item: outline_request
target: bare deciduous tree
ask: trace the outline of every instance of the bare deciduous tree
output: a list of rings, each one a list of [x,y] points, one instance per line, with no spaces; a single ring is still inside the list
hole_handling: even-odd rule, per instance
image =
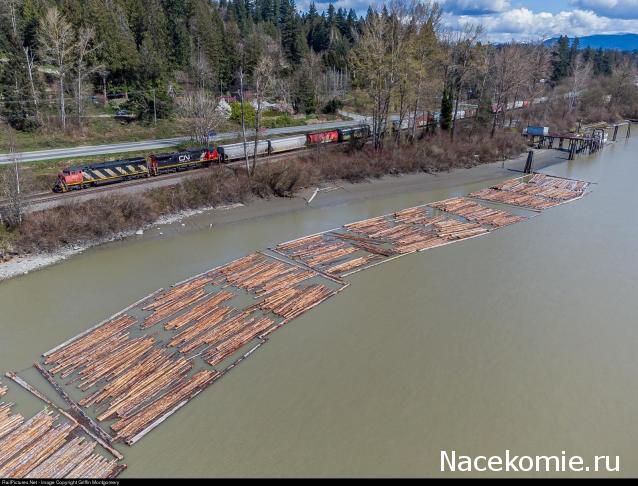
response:
[[[468,24],[461,30],[454,34],[449,45],[450,56],[448,73],[449,79],[448,84],[452,89],[455,98],[450,135],[452,139],[454,136],[459,104],[463,88],[465,88],[469,76],[474,67],[476,61],[475,56],[477,44],[484,28],[480,25]]]
[[[178,99],[178,106],[179,112],[182,118],[187,125],[192,139],[201,145],[208,143],[209,133],[219,127],[223,120],[223,116],[218,108],[219,100],[204,90],[199,89],[185,94]]]
[[[65,86],[65,79],[72,65],[73,54],[76,48],[75,33],[72,26],[59,11],[57,7],[53,6],[48,9],[42,21],[40,31],[41,55],[43,60],[52,64],[55,68],[55,75],[58,79],[59,99],[59,113],[63,129],[66,129]]]
[[[86,77],[92,73],[99,71],[101,66],[88,64],[92,53],[101,47],[101,45],[94,45],[95,31],[91,26],[90,28],[81,28],[79,32],[76,47],[74,72],[76,76],[76,87],[77,120],[78,126],[82,126],[82,118],[84,113],[83,98],[83,82]]]
[[[17,150],[15,136],[11,128],[7,126],[7,139],[8,151],[10,162],[1,174],[0,181],[1,190],[2,194],[7,201],[7,204],[2,219],[4,219],[8,226],[12,227],[19,226],[22,222],[22,218],[24,210],[24,200],[20,186],[20,171],[19,167],[20,161],[20,156]]]

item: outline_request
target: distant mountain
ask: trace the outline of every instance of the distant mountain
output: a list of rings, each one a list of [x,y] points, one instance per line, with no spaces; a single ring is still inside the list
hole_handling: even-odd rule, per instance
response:
[[[590,47],[595,49],[602,48],[602,49],[628,51],[638,50],[638,34],[630,33],[624,33],[622,34],[604,34],[579,37],[579,48],[585,48]],[[545,45],[553,45],[559,38],[555,37],[544,41]],[[574,38],[570,38],[570,45]]]

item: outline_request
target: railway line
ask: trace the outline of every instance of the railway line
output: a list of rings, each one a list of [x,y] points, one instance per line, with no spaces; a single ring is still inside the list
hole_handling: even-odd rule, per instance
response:
[[[146,178],[108,184],[92,188],[62,193],[54,193],[46,191],[35,193],[25,196],[24,201],[28,211],[38,210],[79,199],[83,200],[101,196],[109,193],[126,192],[134,192],[138,190],[172,186],[177,184],[186,179],[199,176],[206,172],[207,168],[203,167],[198,169],[175,172],[150,178]],[[258,165],[284,160],[312,151],[314,146],[285,153],[258,157],[257,161]],[[241,160],[218,165],[222,167],[236,168],[245,167],[245,161]],[[7,204],[7,199],[0,199],[0,208]]]

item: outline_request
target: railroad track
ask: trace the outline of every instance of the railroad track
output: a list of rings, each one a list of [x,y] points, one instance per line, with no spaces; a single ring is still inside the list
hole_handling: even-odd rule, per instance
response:
[[[25,197],[25,203],[27,207],[38,204],[42,204],[65,200],[70,201],[77,198],[95,195],[96,194],[121,191],[134,187],[148,184],[152,187],[153,185],[167,181],[174,181],[174,184],[165,184],[168,185],[176,185],[183,180],[189,178],[201,175],[206,168],[200,168],[151,177],[138,179],[122,182],[116,182],[92,188],[62,193],[42,192],[31,194]],[[288,159],[301,154],[312,151],[315,147],[309,147],[280,154],[258,157],[257,162],[259,165]],[[241,160],[219,165],[223,167],[236,168],[245,166],[245,160]],[[8,200],[4,199],[0,201],[0,208],[6,206]],[[342,144],[331,144],[331,148],[337,146]]]

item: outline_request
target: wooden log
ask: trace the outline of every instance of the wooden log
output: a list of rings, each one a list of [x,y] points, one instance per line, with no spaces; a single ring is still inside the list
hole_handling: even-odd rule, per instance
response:
[[[53,376],[43,367],[38,363],[34,363],[34,366],[40,373],[52,386],[62,399],[69,405],[71,409],[70,413],[76,421],[91,431],[91,435],[97,437],[102,441],[112,445],[114,439],[98,426],[68,395],[55,380]]]

